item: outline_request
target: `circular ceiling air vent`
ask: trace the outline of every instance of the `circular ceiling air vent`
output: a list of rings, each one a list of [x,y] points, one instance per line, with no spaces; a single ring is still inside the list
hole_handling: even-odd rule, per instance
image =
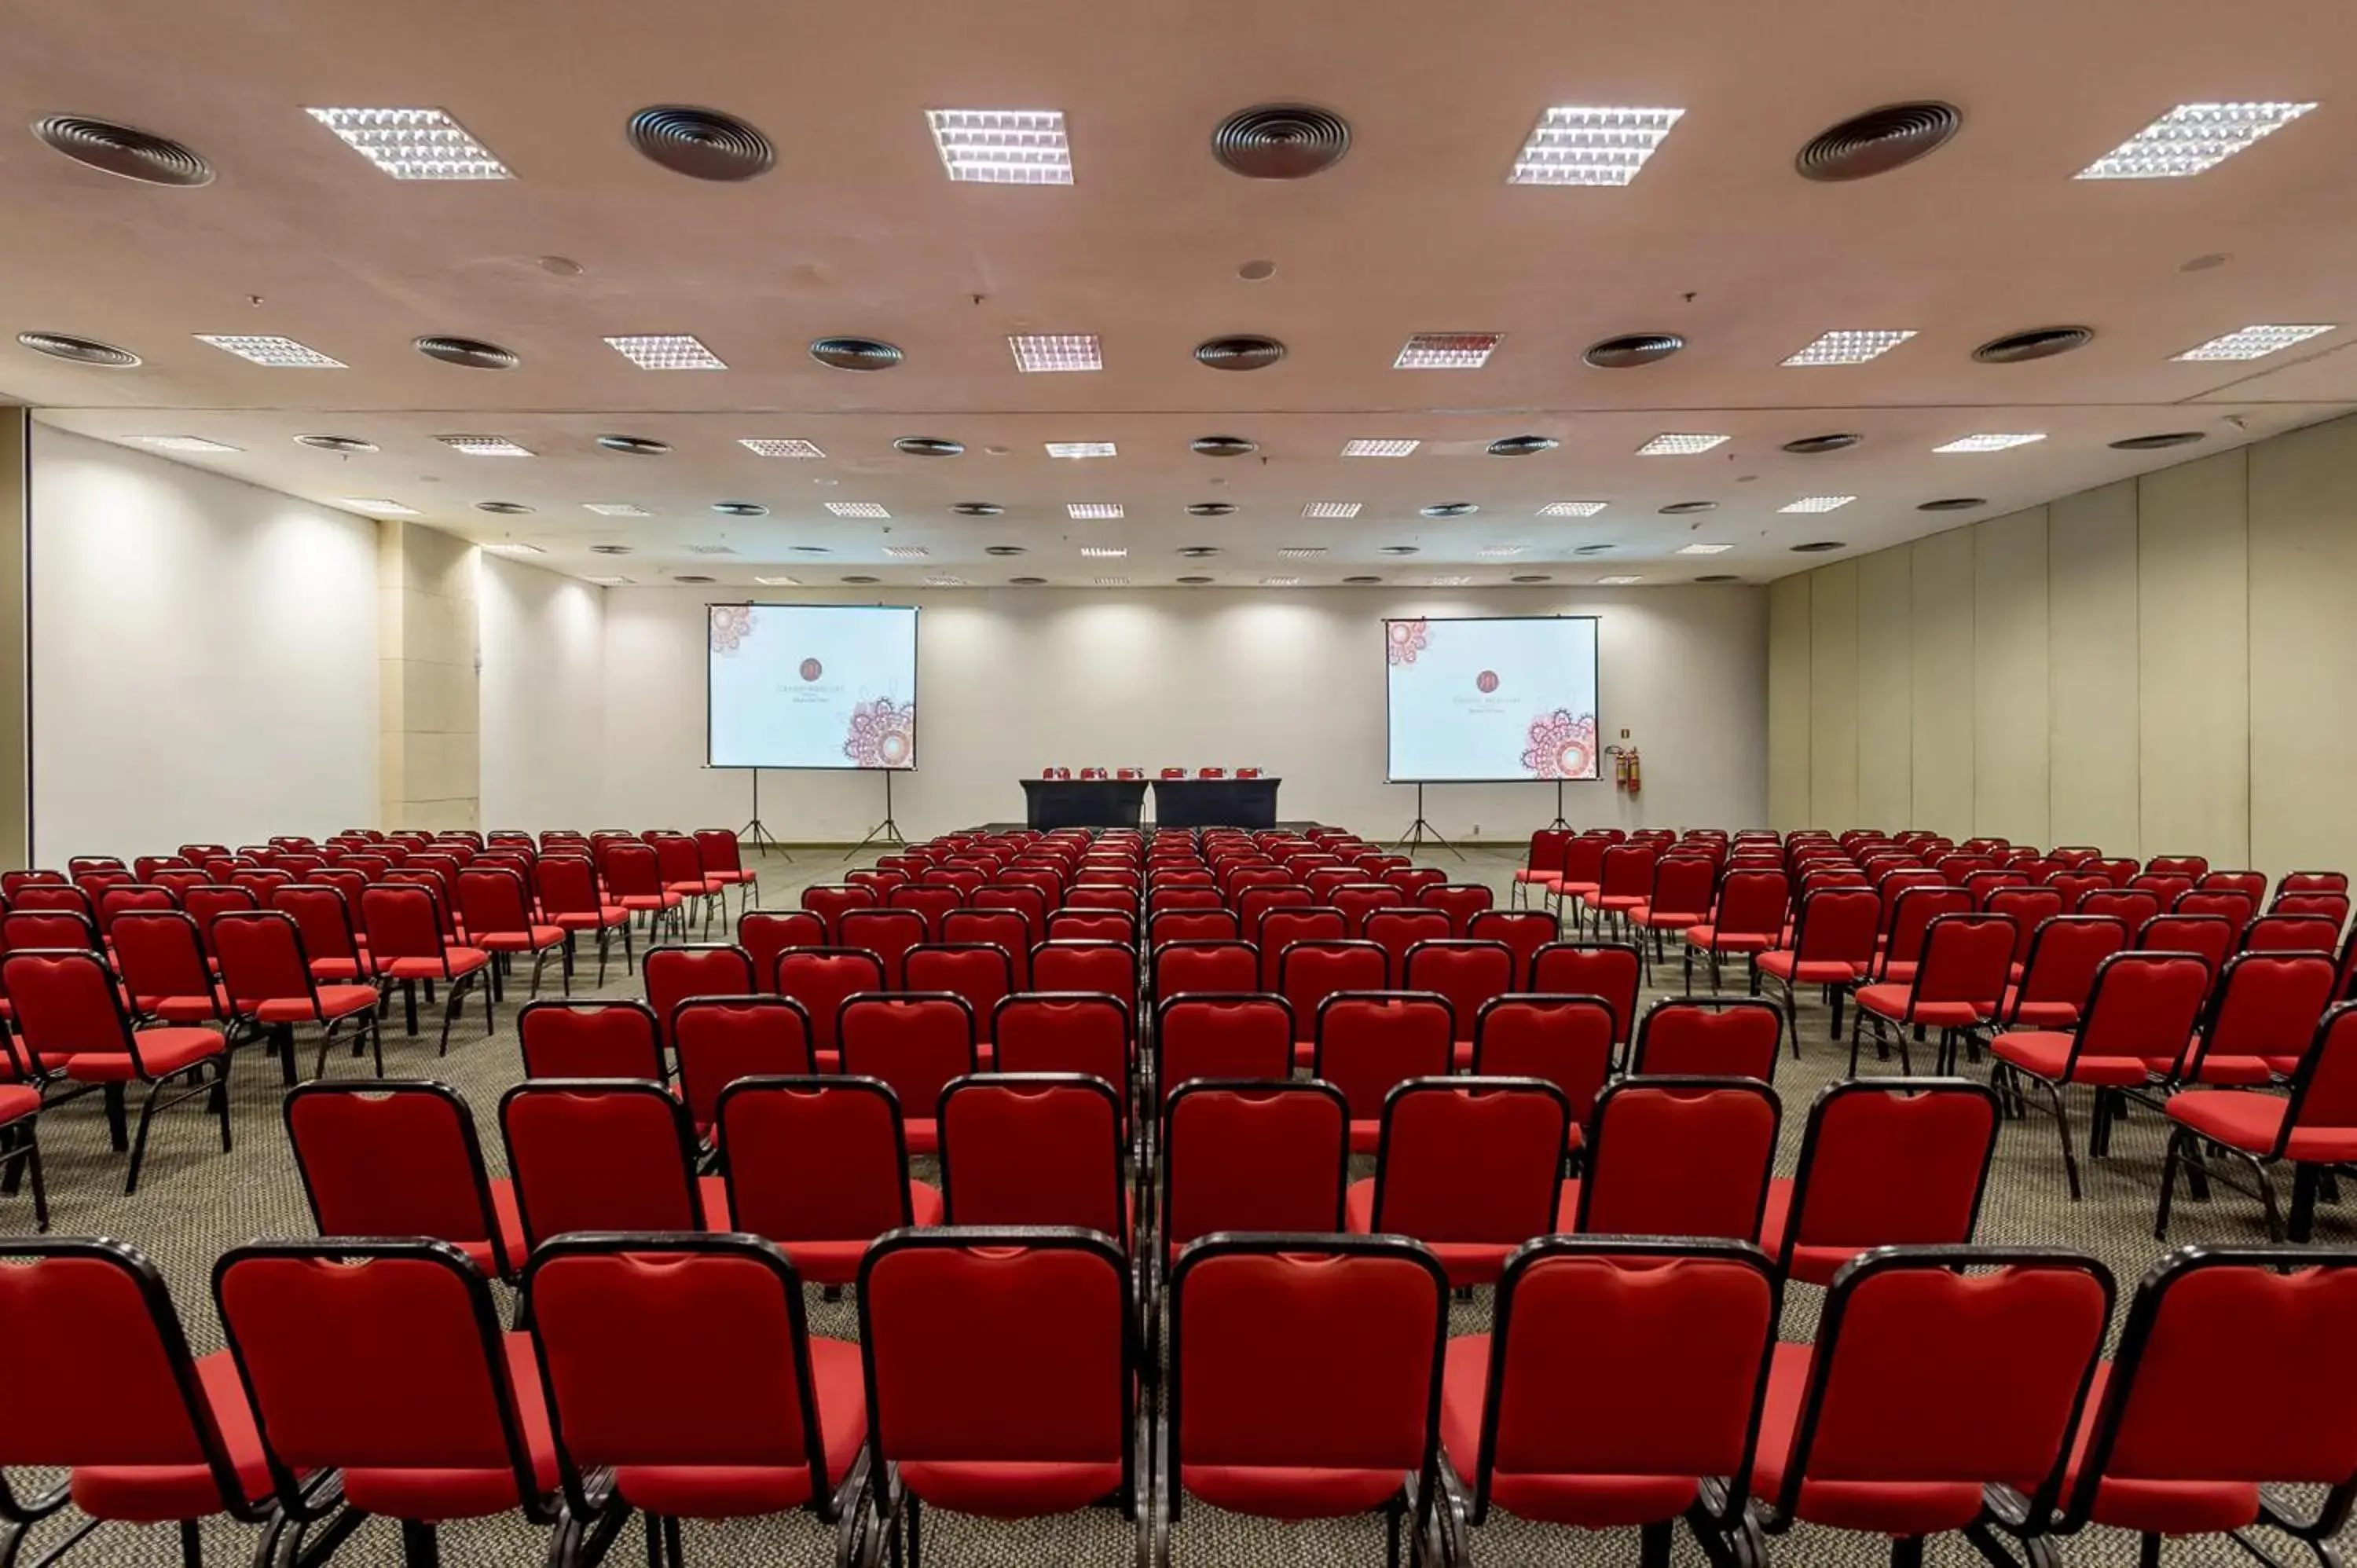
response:
[[[297,443],[315,449],[339,453],[375,452],[380,449],[377,445],[362,438],[324,434],[297,435],[293,439]]]
[[[956,515],[970,517],[995,517],[1003,515],[1005,509],[1000,503],[973,501],[953,504],[950,510]]]
[[[1717,510],[1717,502],[1706,500],[1692,500],[1667,504],[1658,509],[1660,515],[1676,516],[1692,515]]]
[[[711,504],[710,510],[716,514],[738,517],[757,517],[768,515],[770,509],[761,503],[745,501],[723,501]]]
[[[1347,122],[1327,110],[1298,104],[1265,104],[1241,111],[1222,121],[1212,133],[1211,145],[1216,159],[1235,173],[1257,179],[1297,179],[1318,173],[1339,162],[1349,151],[1351,134]]]
[[[1179,547],[1177,553],[1180,557],[1189,559],[1206,559],[1217,556],[1221,553],[1218,547],[1204,545]]]
[[[1419,553],[1420,547],[1412,545],[1395,545],[1380,546],[1379,553],[1390,556],[1410,556]]]
[[[1450,518],[1473,514],[1480,510],[1479,505],[1469,501],[1453,501],[1428,505],[1420,509],[1421,514],[1427,518]]]
[[[1207,585],[1212,584],[1215,580],[1212,576],[1198,575],[1183,575],[1175,580],[1181,585]]]
[[[2085,346],[2094,335],[2092,329],[2080,325],[2031,329],[2001,337],[1975,348],[1971,356],[1975,361],[1993,364],[2016,363],[2057,356]]]
[[[528,504],[500,500],[487,500],[475,503],[476,509],[490,513],[500,515],[520,515],[532,513],[534,509]]]
[[[952,457],[962,456],[965,449],[962,442],[948,439],[909,436],[896,439],[893,444],[894,449],[905,455],[939,457]]]
[[[1859,445],[1863,436],[1854,433],[1832,433],[1824,435],[1803,437],[1784,443],[1781,449],[1787,453],[1797,455],[1816,455],[1846,449]]]
[[[1198,455],[1222,457],[1228,457],[1250,455],[1257,450],[1256,443],[1241,437],[1231,435],[1212,435],[1195,439],[1190,445],[1190,449]]]
[[[1524,435],[1502,438],[1491,442],[1486,448],[1491,456],[1514,456],[1533,455],[1554,449],[1559,446],[1557,439],[1534,435]]]
[[[1380,576],[1370,575],[1354,575],[1346,576],[1340,580],[1347,585],[1379,585],[1383,580]]]
[[[994,557],[1007,558],[1020,556],[1027,553],[1026,547],[1004,544],[986,546],[984,553]]]
[[[1186,510],[1189,515],[1199,518],[1211,518],[1231,516],[1238,510],[1233,504],[1222,502],[1203,502],[1189,504]]]
[[[520,358],[511,350],[486,341],[461,337],[428,336],[416,338],[413,345],[418,352],[433,360],[459,367],[485,370],[511,370],[520,364]]]
[[[1740,580],[1738,575],[1731,574],[1711,574],[1698,576],[1693,579],[1695,584],[1711,585],[1735,583]]]
[[[1609,543],[1592,543],[1575,547],[1574,553],[1577,555],[1591,556],[1610,552],[1615,547]]]
[[[17,340],[21,345],[52,357],[79,363],[109,368],[134,368],[143,363],[139,355],[100,341],[65,334],[38,331],[27,331],[18,334]]]
[[[589,545],[590,553],[603,555],[613,556],[626,555],[631,553],[631,547],[625,545],[606,543]]]
[[[628,122],[627,135],[633,146],[651,160],[677,173],[705,180],[737,182],[766,172],[774,163],[774,149],[764,135],[747,123],[718,112],[678,105],[659,105],[639,111]]]
[[[695,585],[707,585],[715,583],[716,579],[713,575],[698,574],[680,574],[673,576],[672,580],[678,584]]]
[[[202,187],[212,180],[215,173],[201,156],[180,143],[120,124],[78,115],[50,115],[33,122],[32,130],[38,139],[74,161],[106,173],[145,183],[182,188]]]
[[[1533,585],[1547,583],[1553,581],[1550,574],[1521,574],[1511,576],[1510,581],[1517,585]]]
[[[796,553],[813,556],[831,554],[831,547],[810,544],[797,544],[789,547],[791,552]]]
[[[1674,355],[1685,346],[1682,336],[1665,333],[1641,333],[1610,338],[1595,343],[1587,349],[1583,357],[1587,363],[1594,368],[1612,369],[1633,368],[1656,362]]]
[[[1958,511],[1984,507],[1987,504],[1986,498],[1958,497],[1935,499],[1918,504],[1917,510],[1928,512]]]
[[[1275,338],[1257,335],[1232,335],[1211,338],[1199,345],[1193,353],[1199,362],[1214,369],[1234,371],[1257,371],[1275,364],[1286,356],[1286,346]]]
[[[2114,449],[2127,451],[2155,450],[2193,444],[2205,439],[2204,433],[2189,431],[2158,434],[2125,438],[2107,444]]]
[[[1007,578],[1008,585],[1029,586],[1045,585],[1049,580],[1044,577],[1027,575]]]
[[[859,371],[875,371],[888,370],[900,364],[903,355],[896,346],[878,340],[855,337],[829,337],[814,340],[809,347],[810,357],[821,363],[838,370]]]
[[[599,435],[595,439],[597,446],[609,451],[630,455],[667,455],[673,449],[669,444],[658,439],[612,434]]]
[[[1794,553],[1827,553],[1846,548],[1846,542],[1831,541],[1817,541],[1794,545],[1790,548]]]
[[[1798,173],[1814,181],[1849,181],[1883,174],[1922,157],[1944,145],[1961,126],[1962,113],[1953,106],[1938,101],[1892,104],[1871,110],[1827,129],[1803,146],[1794,160]]]

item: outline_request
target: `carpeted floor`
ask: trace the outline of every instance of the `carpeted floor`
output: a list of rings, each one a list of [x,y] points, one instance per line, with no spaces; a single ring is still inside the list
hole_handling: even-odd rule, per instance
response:
[[[99,1105],[86,1100],[47,1112],[40,1126],[56,1233],[109,1235],[145,1251],[169,1278],[191,1341],[202,1352],[221,1342],[208,1291],[209,1267],[223,1249],[255,1237],[307,1235],[309,1220],[280,1117],[277,1069],[257,1053],[244,1053],[232,1074],[235,1150],[224,1156],[199,1100],[158,1119],[139,1194],[122,1196],[123,1158],[110,1150]],[[2162,1141],[2158,1117],[2143,1112],[2118,1128],[2110,1159],[2085,1164],[2085,1201],[2067,1201],[2052,1121],[2038,1114],[2003,1128],[1979,1230],[1984,1241],[2061,1244],[2093,1253],[2115,1272],[2123,1299],[2164,1248],[2151,1237]],[[1374,1520],[1279,1527],[1189,1504],[1173,1553],[1181,1567],[1322,1568],[1382,1562],[1383,1529]],[[1062,1562],[1111,1568],[1135,1562],[1135,1533],[1109,1510],[1015,1526],[927,1513],[926,1561],[1025,1568]],[[395,1013],[385,1032],[388,1072],[449,1083],[471,1103],[491,1160],[500,1158],[493,1114],[500,1092],[521,1076],[510,994],[488,1036],[478,1003],[455,1030],[449,1057],[436,1060],[433,1031],[404,1038]],[[1476,1562],[1499,1567],[1635,1563],[1635,1532],[1581,1534],[1498,1518],[1474,1538]],[[687,1555],[699,1563],[820,1565],[833,1562],[831,1532],[800,1517],[687,1531]],[[1783,1058],[1775,1082],[1786,1110],[1780,1172],[1789,1175],[1810,1101],[1847,1062],[1826,1039],[1826,1013],[1804,998],[1803,1059]],[[459,1565],[535,1563],[545,1553],[545,1538],[511,1519],[455,1525],[444,1530],[445,1562]],[[2252,1243],[2266,1240],[2256,1203],[2221,1188],[2207,1206],[2179,1200],[2171,1240]],[[75,1550],[72,1562],[103,1568],[178,1563],[173,1530],[109,1525]],[[1881,1541],[1804,1529],[1772,1543],[1772,1557],[1784,1565],[1866,1564],[1888,1561]],[[762,903],[791,908],[805,883],[838,880],[847,865],[840,854],[813,850],[760,862]],[[1419,855],[1461,879],[1506,888],[1519,852],[1474,848],[1460,861],[1445,850]],[[2075,1564],[2133,1564],[2134,1539],[2098,1530],[2064,1545],[2064,1561]],[[339,1563],[397,1563],[400,1545],[393,1528],[375,1520],[343,1547]],[[226,1565],[252,1556],[254,1531],[217,1522],[205,1530],[207,1561]],[[2165,1562],[2188,1565],[2249,1562],[2230,1541],[2220,1539],[2169,1547]],[[2357,1203],[2320,1210],[2316,1245],[2357,1245]],[[1782,1337],[1807,1337],[1822,1292],[1798,1284],[1787,1293]],[[852,1310],[812,1292],[813,1331],[856,1338]],[[0,1200],[0,1238],[31,1231],[30,1206],[21,1197]],[[1487,1292],[1456,1311],[1457,1333],[1487,1328]],[[1932,1542],[1934,1564],[1979,1563],[1971,1549],[1953,1539]],[[618,956],[603,995],[638,995]],[[643,1554],[633,1525],[608,1561],[637,1562]],[[1704,1561],[1682,1534],[1678,1563]],[[339,1057],[329,1074],[351,1076],[358,1064]],[[2083,1105],[2072,1107],[2077,1134],[2085,1137]],[[1664,985],[1677,983],[1674,961],[1659,972]],[[1895,1072],[1868,1058],[1866,1072]],[[593,992],[586,971],[576,994]]]

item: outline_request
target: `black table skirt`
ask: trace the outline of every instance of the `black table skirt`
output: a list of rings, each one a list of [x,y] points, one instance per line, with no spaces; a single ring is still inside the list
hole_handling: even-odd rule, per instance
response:
[[[1028,827],[1047,831],[1069,827],[1139,827],[1146,782],[1139,779],[1050,779],[1024,778],[1020,781],[1026,795]]]
[[[1211,826],[1270,827],[1275,825],[1279,778],[1161,779],[1155,781],[1157,826],[1168,828],[1189,828]]]

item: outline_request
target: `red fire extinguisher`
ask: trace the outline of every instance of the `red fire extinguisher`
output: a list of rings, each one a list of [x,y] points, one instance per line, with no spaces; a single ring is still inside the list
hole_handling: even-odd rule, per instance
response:
[[[1639,750],[1634,746],[1616,746],[1607,748],[1614,759],[1616,788],[1634,797],[1641,791],[1641,768]]]

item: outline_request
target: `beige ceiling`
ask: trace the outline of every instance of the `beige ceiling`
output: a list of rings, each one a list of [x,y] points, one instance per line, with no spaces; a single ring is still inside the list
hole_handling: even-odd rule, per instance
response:
[[[1668,0],[1622,8],[1524,0],[1081,4],[1078,0],[511,5],[118,4],[17,8],[0,60],[0,121],[67,112],[121,120],[189,143],[220,170],[204,189],[151,188],[75,166],[16,129],[0,135],[11,243],[0,256],[0,390],[91,435],[200,435],[242,449],[188,461],[311,499],[389,496],[470,537],[540,543],[554,567],[578,574],[765,575],[1089,579],[1424,577],[1777,575],[1820,561],[1789,546],[1826,538],[1865,550],[2182,459],[2105,446],[2152,431],[2200,430],[2210,452],[2357,407],[2357,231],[2346,194],[2357,126],[2357,16],[2341,0],[2230,7],[2173,0],[1892,5],[1886,0]],[[2179,181],[2074,182],[2070,175],[2179,101],[2316,99],[2321,109],[2206,175]],[[1686,118],[1627,188],[1515,188],[1504,176],[1541,109],[1560,102],[1683,106]],[[315,104],[441,106],[516,171],[510,183],[393,182],[302,113]],[[952,184],[942,172],[921,112],[938,107],[1062,109],[1077,176],[1069,188]],[[1819,186],[1792,170],[1801,143],[1858,110],[1912,97],[1959,104],[1965,128],[1933,157],[1873,181]],[[1253,182],[1212,162],[1206,135],[1228,112],[1269,100],[1322,104],[1351,122],[1351,155],[1308,181]],[[656,102],[704,103],[749,119],[778,146],[772,172],[735,186],[684,179],[637,156],[621,134],[631,112]],[[2247,323],[2346,322],[2343,329],[2255,364],[2173,364],[2171,354]],[[1915,328],[1921,335],[1870,365],[1788,370],[1780,360],[1835,328]],[[1099,333],[1103,372],[1018,375],[1005,341],[1016,331]],[[284,333],[348,362],[343,371],[264,370],[195,341],[194,333]],[[2031,365],[1980,366],[1970,349],[2003,332],[2070,322],[2097,330],[2090,349]],[[725,373],[637,371],[603,336],[693,332],[731,365]],[[1503,331],[1481,371],[1394,371],[1413,331]],[[145,357],[126,372],[67,365],[15,346],[27,328],[94,336]],[[1274,370],[1232,375],[1197,365],[1192,345],[1222,332],[1270,333],[1292,349]],[[1589,341],[1637,329],[1683,333],[1683,355],[1636,371],[1586,368]],[[888,338],[908,360],[881,375],[825,370],[803,348],[834,332]],[[482,336],[523,357],[506,373],[449,368],[408,348],[424,332]],[[530,461],[459,456],[431,439],[453,431],[500,433],[540,454]],[[2040,445],[1995,455],[1934,456],[1932,446],[1976,431],[2046,431]],[[1723,431],[1734,439],[1699,457],[1636,457],[1657,431]],[[761,460],[735,444],[759,435],[814,440],[824,461]],[[590,444],[604,431],[661,437],[673,456],[620,457]],[[364,436],[382,450],[344,458],[294,445],[304,431]],[[1407,459],[1341,459],[1357,436],[1419,437]],[[964,441],[961,459],[902,457],[889,442],[910,434]],[[1867,437],[1847,453],[1796,457],[1781,443],[1831,430]],[[1187,442],[1214,433],[1257,440],[1256,457],[1198,458]],[[1563,444],[1527,459],[1484,456],[1488,440],[1529,432]],[[1115,440],[1116,459],[1051,461],[1048,440]],[[1817,492],[1862,498],[1825,517],[1775,510]],[[826,500],[883,503],[889,523],[833,519]],[[1122,521],[1071,522],[1066,502],[1122,502]],[[1609,501],[1593,520],[1534,517],[1554,499]],[[1364,502],[1354,521],[1303,519],[1314,499]],[[1921,514],[1921,500],[1986,497],[1986,512]],[[716,518],[714,500],[763,501],[770,518]],[[635,502],[653,518],[597,518],[585,502]],[[1126,563],[1082,562],[1081,543],[1127,546]],[[1433,522],[1418,508],[1459,499],[1480,513]],[[1717,501],[1702,519],[1657,516],[1666,502]],[[1001,519],[952,517],[960,500],[1001,502]],[[532,516],[485,516],[479,499],[528,502]],[[1278,546],[1327,546],[1322,561],[1279,562]],[[1735,546],[1709,559],[1669,553],[1695,540]],[[1237,515],[1201,521],[1183,508],[1216,499]],[[925,562],[887,561],[885,544],[927,546]],[[634,546],[621,564],[587,553],[594,542]]]

